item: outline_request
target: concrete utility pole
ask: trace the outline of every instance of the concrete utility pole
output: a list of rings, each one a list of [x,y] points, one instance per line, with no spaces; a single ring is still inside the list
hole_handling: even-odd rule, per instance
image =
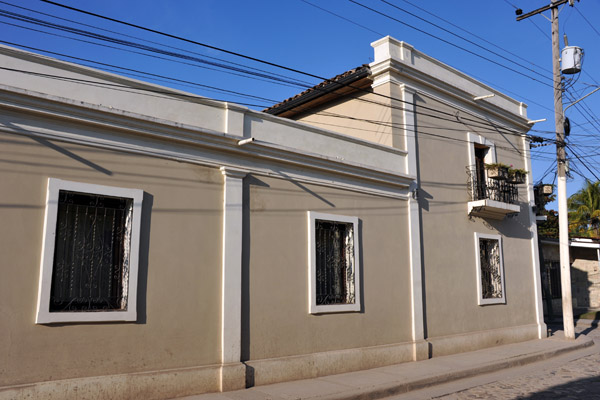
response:
[[[566,187],[566,163],[565,142],[563,121],[562,88],[560,65],[560,46],[559,42],[558,7],[568,2],[572,6],[575,0],[553,0],[549,5],[517,17],[517,22],[530,16],[538,14],[549,9],[551,9],[552,36],[553,75],[555,120],[557,157],[557,194],[559,218],[559,239],[562,303],[563,324],[565,337],[569,339],[575,339],[574,323],[572,302],[569,249],[568,226],[568,217]]]

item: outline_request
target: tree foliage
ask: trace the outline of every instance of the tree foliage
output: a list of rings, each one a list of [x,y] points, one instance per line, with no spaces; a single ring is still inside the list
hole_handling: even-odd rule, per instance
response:
[[[547,216],[547,220],[538,224],[538,233],[541,237],[548,238],[552,238],[559,239],[559,234],[558,213],[554,210],[549,210],[543,209],[540,214]]]
[[[582,189],[569,197],[567,204],[569,212],[569,231],[571,236],[600,238],[600,181],[592,182],[588,180]]]

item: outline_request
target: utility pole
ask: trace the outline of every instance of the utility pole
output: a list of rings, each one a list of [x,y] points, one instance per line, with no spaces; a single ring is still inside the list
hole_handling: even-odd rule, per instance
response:
[[[523,15],[517,9],[518,21],[551,9],[553,73],[556,140],[557,158],[557,194],[559,218],[559,239],[562,303],[563,322],[565,338],[570,339],[575,339],[573,311],[572,304],[569,247],[567,199],[566,190],[566,161],[562,96],[562,84],[560,66],[560,46],[559,42],[558,7],[568,2],[572,6],[575,0],[552,0],[551,4]]]

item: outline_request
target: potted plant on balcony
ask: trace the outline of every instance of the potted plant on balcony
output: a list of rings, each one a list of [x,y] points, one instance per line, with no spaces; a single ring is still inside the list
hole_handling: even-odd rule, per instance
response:
[[[489,164],[485,164],[485,168],[487,172],[487,177],[491,179],[502,180],[506,180],[508,177],[508,171],[509,167],[507,165],[500,163],[491,163]]]
[[[526,170],[522,169],[514,168],[510,168],[508,171],[508,177],[507,181],[510,183],[517,184],[521,184],[525,183],[527,172]]]

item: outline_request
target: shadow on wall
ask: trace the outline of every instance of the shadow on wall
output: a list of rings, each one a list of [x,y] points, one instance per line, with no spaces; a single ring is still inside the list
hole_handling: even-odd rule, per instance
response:
[[[575,300],[574,303],[574,307],[579,308],[586,308],[590,307],[590,289],[592,286],[592,282],[588,278],[588,272],[579,269],[572,266],[570,269],[571,273],[571,279],[572,295]]]
[[[532,233],[530,230],[530,226],[525,223],[527,216],[526,216],[528,204],[526,203],[521,203],[521,210],[517,216],[508,216],[501,220],[482,219],[484,224],[489,228],[493,229],[505,236],[513,238],[525,239],[530,240],[532,237]]]
[[[140,229],[140,243],[138,261],[138,277],[137,300],[137,324],[145,324],[147,320],[147,286],[148,274],[151,221],[153,202],[153,196],[145,191],[143,197],[142,218]]]
[[[242,202],[243,206],[242,213],[242,235],[243,239],[242,246],[242,272],[241,315],[241,345],[240,354],[242,362],[250,360],[250,296],[250,251],[251,245],[250,212],[250,185],[265,187],[271,186],[252,175],[249,175],[243,179],[243,185]],[[246,365],[246,387],[254,387],[254,371],[253,367]]]

